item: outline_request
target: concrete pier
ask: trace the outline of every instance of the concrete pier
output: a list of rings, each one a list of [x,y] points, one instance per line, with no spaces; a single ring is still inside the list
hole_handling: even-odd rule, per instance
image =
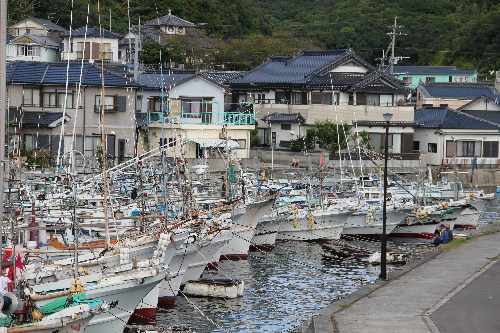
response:
[[[349,298],[333,304],[325,309],[298,332],[379,333],[391,333],[484,332],[500,332],[500,319],[498,315],[498,304],[500,304],[500,245],[500,232],[486,234],[471,240],[460,246],[439,253],[424,263],[408,270],[397,277],[392,276],[390,280],[368,287]]]

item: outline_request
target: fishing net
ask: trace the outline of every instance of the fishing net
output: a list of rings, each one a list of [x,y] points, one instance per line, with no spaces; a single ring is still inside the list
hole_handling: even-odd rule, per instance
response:
[[[44,315],[49,315],[55,313],[73,305],[84,304],[88,304],[91,308],[95,308],[102,304],[102,301],[97,299],[86,299],[87,295],[83,293],[79,293],[69,297],[61,297],[54,300],[38,308]]]

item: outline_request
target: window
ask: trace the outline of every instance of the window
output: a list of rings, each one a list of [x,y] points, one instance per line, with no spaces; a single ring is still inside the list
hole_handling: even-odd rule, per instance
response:
[[[117,111],[116,108],[115,100],[116,100],[115,96],[110,96],[108,95],[103,97],[100,95],[96,95],[95,98],[95,112],[101,112],[101,108],[104,109],[104,112],[112,112]],[[102,99],[102,103],[101,105],[101,101]]]
[[[451,141],[449,140],[447,141],[446,142],[446,157],[451,158],[456,157],[457,155],[457,144],[455,141]]]
[[[275,103],[278,104],[288,104],[290,101],[290,95],[288,92],[280,91],[276,91],[275,94]]]
[[[461,155],[460,153],[460,149],[458,156],[463,157],[474,157],[475,155],[475,150],[476,142],[472,141],[463,141],[459,142],[459,149],[461,146]]]
[[[43,93],[43,107],[58,107],[62,108],[65,104],[65,98],[66,100],[66,108],[73,108],[74,104],[73,103],[73,91],[69,91],[66,95],[65,89],[61,90],[49,91]]]
[[[366,105],[377,106],[381,105],[380,104],[380,95],[371,94],[367,94],[369,95],[366,95]],[[358,102],[357,104],[359,104]]]
[[[434,83],[435,81],[435,77],[426,77],[425,80],[426,83]]]
[[[498,141],[484,141],[483,144],[483,152],[482,157],[497,158],[498,158]]]
[[[136,98],[136,104],[135,106],[136,112],[141,112],[142,110],[142,95],[137,95]]]
[[[431,153],[437,153],[437,143],[428,143],[428,152]]]
[[[390,107],[388,106],[393,106],[394,100],[393,95],[380,95],[380,104],[381,106],[385,106]]]
[[[236,140],[239,146],[239,149],[246,149],[247,145],[247,141],[244,139],[238,139]]]
[[[23,90],[23,105],[26,106],[39,106],[40,102],[40,93],[39,89],[28,88]]]
[[[39,46],[31,45],[17,45],[17,56],[40,56],[40,48]]]
[[[195,118],[201,118],[202,122],[207,123],[211,123],[212,115],[212,98],[181,98],[181,103],[182,117],[190,119]]]
[[[420,142],[418,141],[413,141],[413,151],[420,151]]]
[[[281,124],[281,130],[289,130],[287,131],[291,130],[291,124]]]
[[[311,92],[311,104],[316,104],[331,105],[332,103],[332,92]],[[339,93],[334,93],[334,98],[335,102],[338,106],[338,102],[339,98],[338,97]]]
[[[453,76],[450,75],[448,79],[448,82],[451,83],[453,82]]]
[[[307,105],[308,102],[307,97],[307,92],[293,92],[291,95],[291,101],[293,105]]]
[[[265,93],[253,93],[252,95],[253,99],[256,104],[265,104],[266,102],[266,97]]]
[[[157,96],[153,96],[155,97],[149,97],[148,100],[148,106],[147,111],[150,112],[160,112],[162,111],[161,104],[161,97]]]

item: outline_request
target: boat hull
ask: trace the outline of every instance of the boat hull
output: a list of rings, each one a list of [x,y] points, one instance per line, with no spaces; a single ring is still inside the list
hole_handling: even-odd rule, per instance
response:
[[[419,238],[432,239],[435,237],[437,228],[439,224],[437,223],[424,223],[422,224],[402,225],[398,225],[391,234],[391,236],[402,237],[410,237]]]
[[[301,240],[305,241],[322,240],[336,240],[340,239],[344,224],[348,214],[324,213],[322,214],[312,214],[312,217],[307,215],[299,217],[290,217],[286,219],[281,223],[279,231],[277,235],[277,240]]]

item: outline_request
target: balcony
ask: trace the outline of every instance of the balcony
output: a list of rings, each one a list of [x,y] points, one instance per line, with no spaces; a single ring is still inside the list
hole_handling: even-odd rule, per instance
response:
[[[147,123],[150,124],[155,123],[160,124],[164,123],[179,124],[208,125],[223,126],[221,125],[234,126],[251,126],[255,125],[256,119],[254,112],[225,112],[221,113],[215,112],[198,112],[194,113],[190,112],[183,112],[179,115],[169,115],[168,117],[164,114],[160,112],[148,112]]]

